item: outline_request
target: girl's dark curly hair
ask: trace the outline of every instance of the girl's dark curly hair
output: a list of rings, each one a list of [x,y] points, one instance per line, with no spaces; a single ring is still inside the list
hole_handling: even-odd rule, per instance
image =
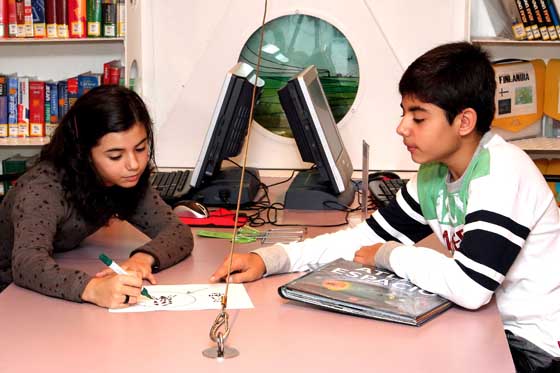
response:
[[[51,162],[62,174],[62,184],[67,198],[88,222],[100,226],[106,224],[113,215],[125,220],[132,215],[149,185],[149,178],[154,159],[152,122],[145,104],[136,93],[124,87],[113,85],[104,85],[93,89],[78,99],[65,116],[55,131],[51,140],[41,151],[40,160]],[[102,137],[108,133],[125,131],[137,124],[145,126],[150,160],[136,186],[129,188],[122,188],[118,186],[106,187],[98,175],[91,161],[91,151],[99,142]]]

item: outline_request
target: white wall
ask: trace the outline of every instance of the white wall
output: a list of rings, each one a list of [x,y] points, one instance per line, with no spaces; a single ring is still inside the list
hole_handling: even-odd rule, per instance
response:
[[[143,60],[143,94],[150,106],[156,123],[156,157],[159,167],[185,167],[194,166],[226,71],[237,62],[241,50],[248,37],[260,26],[264,4],[263,0],[166,0],[162,1],[150,1],[143,11],[149,11],[151,20],[148,26],[142,28]],[[395,131],[401,114],[397,83],[404,69],[419,55],[438,44],[466,38],[466,12],[467,0],[346,0],[283,0],[269,2],[267,20],[290,14],[299,13],[320,17],[337,27],[348,39],[356,52],[360,68],[360,84],[355,102],[339,128],[355,168],[361,168],[361,143],[364,138],[371,146],[370,169],[416,169]],[[294,141],[272,134],[256,124],[252,133],[248,164],[263,168],[305,168],[310,165],[301,162]]]

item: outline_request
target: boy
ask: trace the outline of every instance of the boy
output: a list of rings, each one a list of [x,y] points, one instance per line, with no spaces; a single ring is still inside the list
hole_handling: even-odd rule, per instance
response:
[[[366,221],[353,228],[287,245],[277,245],[257,250],[251,254],[234,254],[231,280],[235,282],[250,281],[275,273],[307,270],[310,263],[325,263],[340,257],[389,269],[425,289],[438,294],[465,308],[476,309],[488,303],[495,294],[517,369],[524,372],[553,366],[560,352],[560,214],[551,192],[542,176],[529,157],[522,151],[489,131],[494,114],[495,75],[487,54],[477,47],[465,42],[439,46],[420,57],[407,68],[399,84],[403,114],[397,130],[414,161],[421,164],[417,175],[410,180],[390,205],[377,211]],[[431,249],[411,246],[433,232],[447,246],[450,255],[446,256]],[[227,261],[212,275],[211,282],[226,276]]]

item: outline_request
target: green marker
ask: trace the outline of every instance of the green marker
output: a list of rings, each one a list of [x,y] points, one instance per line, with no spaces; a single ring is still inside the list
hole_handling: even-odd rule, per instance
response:
[[[114,261],[104,254],[102,253],[99,255],[99,259],[106,265],[114,271],[115,273],[123,275],[128,275],[128,273]],[[142,288],[141,292],[141,296],[142,295],[150,299],[153,299],[151,295],[148,292],[146,288]]]

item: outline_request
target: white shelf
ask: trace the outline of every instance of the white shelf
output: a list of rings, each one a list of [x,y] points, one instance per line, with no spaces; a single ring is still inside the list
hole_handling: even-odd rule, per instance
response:
[[[534,45],[543,46],[548,45],[552,47],[560,47],[560,40],[551,41],[537,40],[515,40],[497,37],[472,37],[471,42],[477,44],[495,44],[506,45],[525,46]]]
[[[534,153],[549,153],[560,152],[560,138],[551,138],[540,137],[536,138],[533,138],[517,140],[509,141],[513,144],[517,146],[527,152]]]
[[[50,138],[46,137],[30,137],[26,138],[0,138],[0,147],[35,147],[35,146],[39,147],[44,145],[49,142]]]
[[[57,43],[105,43],[109,42],[120,43],[124,43],[124,37],[113,37],[109,38],[105,37],[101,37],[99,38],[0,38],[0,44],[23,44],[34,43],[38,44]]]

